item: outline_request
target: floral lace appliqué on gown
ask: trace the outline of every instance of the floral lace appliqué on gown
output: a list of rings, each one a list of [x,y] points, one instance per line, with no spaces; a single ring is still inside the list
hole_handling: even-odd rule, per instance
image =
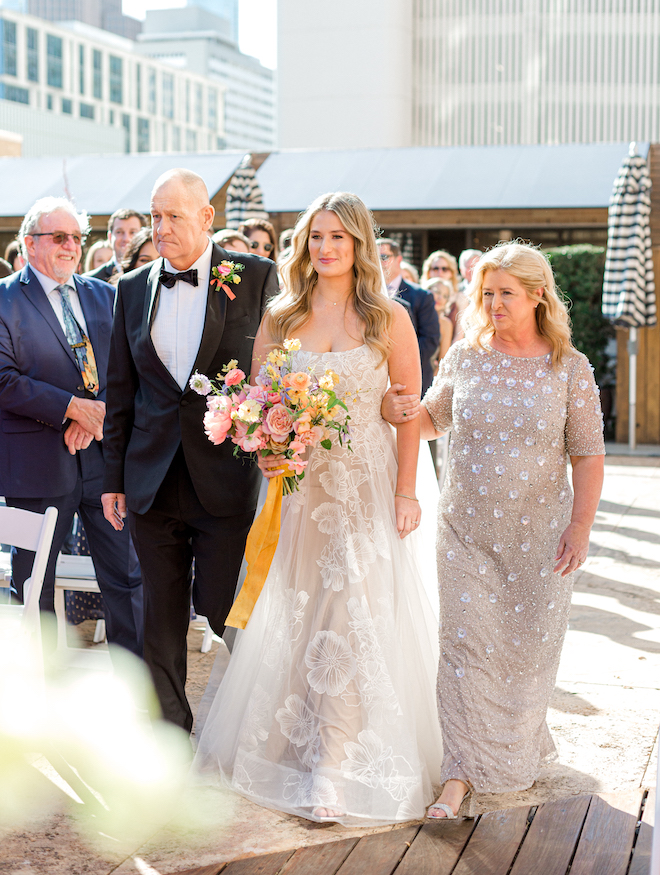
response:
[[[396,532],[393,495],[396,476],[396,451],[393,431],[380,417],[380,404],[387,385],[387,367],[379,364],[379,356],[365,345],[348,352],[320,354],[298,351],[294,366],[322,373],[329,366],[340,376],[338,395],[347,397],[351,419],[352,453],[334,443],[330,450],[314,449],[300,491],[284,499],[280,539],[271,570],[250,622],[236,647],[202,733],[196,763],[202,773],[220,774],[231,787],[261,805],[312,818],[317,807],[342,811],[341,823],[392,823],[422,816],[439,776],[441,745],[434,691],[437,624],[423,589],[414,536],[401,541]]]

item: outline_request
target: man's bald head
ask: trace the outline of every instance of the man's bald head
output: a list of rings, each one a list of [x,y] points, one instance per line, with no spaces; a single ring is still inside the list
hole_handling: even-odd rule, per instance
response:
[[[169,184],[186,192],[201,207],[208,206],[210,201],[207,187],[202,177],[190,170],[183,168],[177,168],[165,172],[157,179],[152,191],[152,199],[158,189]]]
[[[213,223],[214,209],[210,204],[207,188],[202,178],[193,172],[182,168],[168,171],[159,177],[154,186],[151,197],[151,210],[154,244],[160,255],[167,259],[177,271],[186,270],[200,257],[208,244],[207,232]]]

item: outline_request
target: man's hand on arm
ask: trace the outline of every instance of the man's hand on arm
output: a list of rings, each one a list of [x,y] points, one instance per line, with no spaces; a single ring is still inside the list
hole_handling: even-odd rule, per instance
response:
[[[105,402],[96,400],[80,398],[73,396],[66,410],[65,418],[77,423],[86,431],[92,434],[93,438],[100,441],[103,437],[103,424],[105,416]]]
[[[108,522],[112,525],[115,530],[120,531],[123,529],[126,516],[126,496],[122,493],[102,493],[101,499],[104,516]]]
[[[77,422],[72,420],[64,433],[64,442],[70,454],[73,455],[78,451],[85,449],[90,446],[94,439],[94,435],[85,429]]]
[[[394,426],[405,423],[414,419],[419,416],[419,408],[420,400],[418,395],[411,395],[401,394],[406,388],[404,384],[394,383],[384,395],[381,405],[381,414],[384,420]]]

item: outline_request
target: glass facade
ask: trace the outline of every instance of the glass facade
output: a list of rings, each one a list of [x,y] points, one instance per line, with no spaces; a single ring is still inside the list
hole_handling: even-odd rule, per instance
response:
[[[63,88],[63,39],[48,33],[47,38],[47,83],[50,87]]]
[[[123,104],[123,62],[121,58],[111,55],[109,57],[109,98],[112,103]]]
[[[137,118],[137,152],[150,152],[150,126],[149,119],[143,118]]]
[[[5,75],[17,76],[17,47],[16,43],[17,37],[16,28],[16,24],[11,21],[0,19],[1,36],[0,49],[2,55],[0,68]]]
[[[162,113],[165,118],[170,119],[174,118],[174,78],[172,74],[166,73],[162,73]]]
[[[98,50],[93,50],[93,97],[99,100],[103,98],[103,87],[102,64],[102,53]]]
[[[37,30],[32,28],[26,28],[26,75],[28,80],[34,82],[39,82],[39,34]]]

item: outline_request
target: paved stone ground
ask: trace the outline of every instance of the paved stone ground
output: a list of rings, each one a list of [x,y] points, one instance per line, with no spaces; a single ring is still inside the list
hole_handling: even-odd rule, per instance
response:
[[[535,786],[523,793],[480,796],[472,803],[472,813],[544,801],[586,792],[614,791],[655,784],[660,690],[660,458],[608,456],[605,489],[593,531],[590,558],[577,577],[570,625],[548,719],[560,753],[557,761],[544,768]],[[188,826],[153,827],[152,837],[129,855],[117,853],[111,840],[99,837],[93,846],[80,839],[71,815],[59,812],[2,838],[0,846],[0,873],[28,875],[111,875],[158,875],[237,857],[364,834],[366,830],[347,830],[333,825],[317,825],[260,808],[230,793],[206,789],[192,791],[181,805],[189,813]],[[189,693],[196,708],[203,691],[218,645],[208,654],[200,654],[201,631],[192,623],[189,639],[190,676]]]

